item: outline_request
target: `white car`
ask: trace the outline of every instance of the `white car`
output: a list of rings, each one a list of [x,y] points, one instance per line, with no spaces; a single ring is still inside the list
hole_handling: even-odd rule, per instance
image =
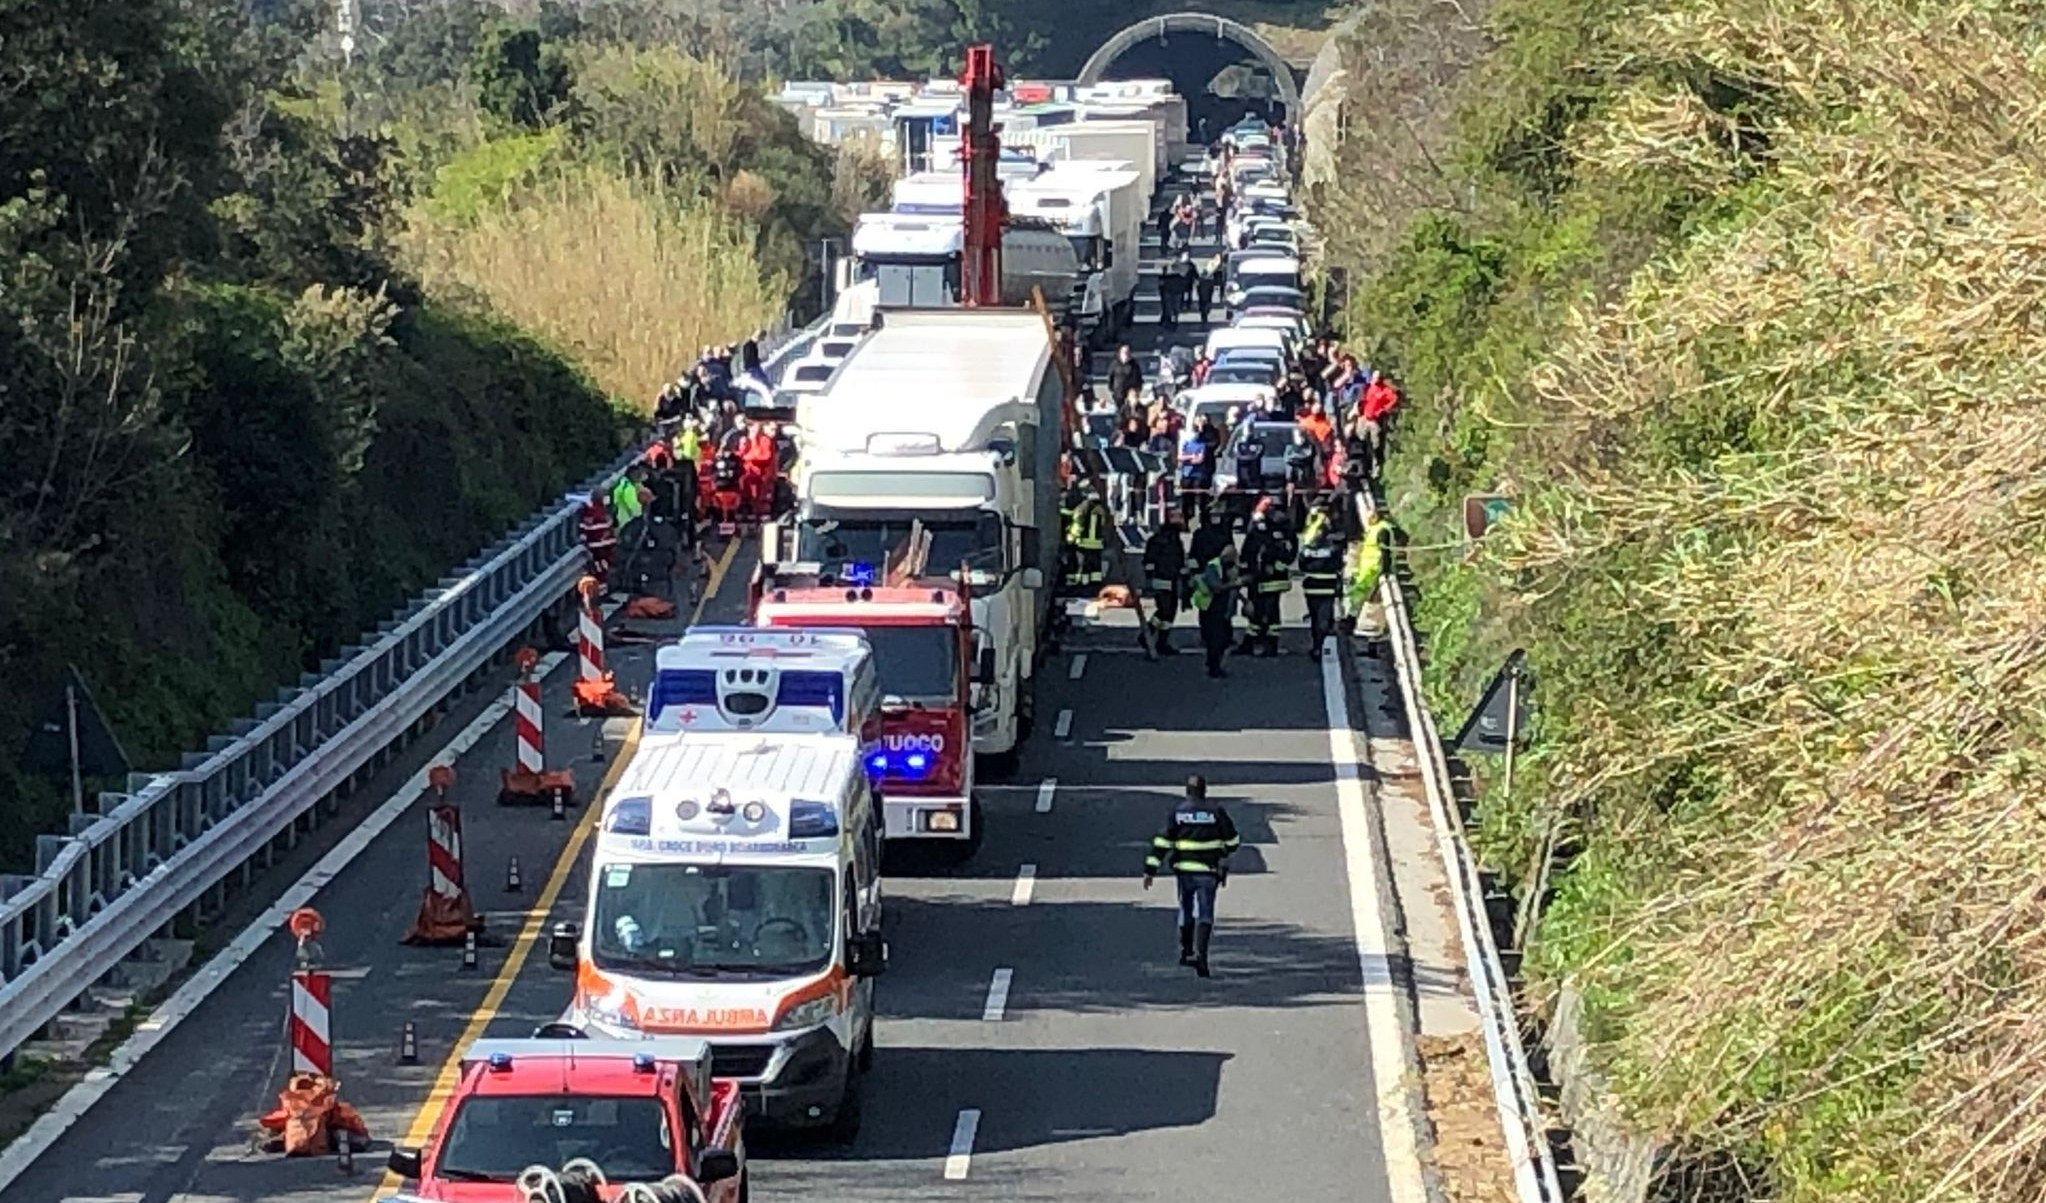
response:
[[[1204,385],[1176,394],[1173,407],[1184,415],[1187,425],[1193,425],[1201,415],[1207,415],[1218,428],[1226,428],[1227,413],[1232,408],[1247,412],[1261,404],[1268,409],[1275,404],[1276,394],[1274,389],[1266,385],[1250,383],[1216,383]]]
[[[1311,335],[1311,328],[1304,315],[1271,311],[1238,314],[1230,324],[1231,329],[1265,329],[1276,330],[1287,336],[1296,357]]]

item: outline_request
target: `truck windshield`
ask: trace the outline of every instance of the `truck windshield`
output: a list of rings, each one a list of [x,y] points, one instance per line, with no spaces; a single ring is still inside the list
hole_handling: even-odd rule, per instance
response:
[[[870,626],[862,629],[873,649],[880,693],[900,697],[906,701],[947,702],[954,698],[959,672],[956,629],[944,626]]]
[[[736,974],[778,978],[818,971],[830,960],[834,945],[836,910],[833,873],[829,869],[775,866],[676,864],[613,864],[599,871],[593,930],[593,960],[601,968],[627,973],[685,977]]]
[[[677,1165],[668,1116],[658,1100],[651,1098],[471,1095],[458,1106],[433,1168],[437,1176],[462,1180],[514,1181],[523,1169],[536,1163],[556,1168],[575,1158],[590,1158],[613,1180],[652,1180],[674,1173]]]
[[[957,304],[958,288],[958,269],[955,263],[947,261],[870,261],[873,277],[878,283],[879,304],[892,307],[943,307]]]
[[[913,525],[919,521],[931,539],[924,570],[933,575],[955,571],[962,562],[975,574],[977,584],[1003,571],[1005,531],[999,515],[985,511],[913,513],[904,511],[850,510],[815,506],[798,531],[798,559],[818,563],[849,576],[871,571],[878,579],[886,564],[903,553]]]

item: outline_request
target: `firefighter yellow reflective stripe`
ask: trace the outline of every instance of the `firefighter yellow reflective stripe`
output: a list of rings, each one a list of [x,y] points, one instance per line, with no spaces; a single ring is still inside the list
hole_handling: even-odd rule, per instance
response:
[[[1282,577],[1277,579],[1261,581],[1258,585],[1258,591],[1269,593],[1284,593],[1290,588],[1291,581],[1287,578]]]
[[[1184,873],[1192,873],[1213,874],[1217,872],[1214,867],[1200,862],[1183,861],[1175,862],[1172,866],[1175,872]]]
[[[1220,851],[1233,847],[1233,841],[1215,840],[1177,840],[1170,845],[1172,850],[1178,852]]]

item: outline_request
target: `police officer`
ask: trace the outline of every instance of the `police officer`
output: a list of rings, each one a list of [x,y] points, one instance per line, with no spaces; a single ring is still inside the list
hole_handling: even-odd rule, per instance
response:
[[[1336,602],[1341,591],[1344,562],[1342,542],[1332,509],[1334,499],[1326,499],[1310,513],[1303,532],[1298,561],[1309,619],[1312,655],[1321,658],[1325,639],[1333,633]]]
[[[1239,654],[1255,651],[1266,657],[1279,655],[1280,602],[1290,585],[1290,568],[1298,548],[1282,510],[1275,507],[1269,497],[1259,500],[1244,542],[1242,557],[1245,569],[1247,633],[1236,649]]]
[[[1183,502],[1189,502],[1193,512],[1204,523],[1208,522],[1211,512],[1210,505],[1214,480],[1213,428],[1206,415],[1202,415],[1183,429],[1179,446],[1179,485]]]
[[[1075,551],[1071,584],[1083,588],[1100,586],[1104,580],[1104,538],[1108,523],[1108,512],[1092,485],[1083,486],[1078,504],[1069,521],[1066,532],[1067,542]]]
[[[1195,774],[1186,780],[1186,798],[1174,807],[1163,830],[1153,838],[1151,851],[1145,860],[1143,887],[1148,891],[1161,867],[1169,866],[1175,875],[1178,893],[1180,964],[1193,966],[1200,977],[1209,978],[1208,952],[1215,918],[1216,890],[1227,882],[1227,859],[1240,845],[1240,838],[1226,810],[1208,801],[1205,778]]]
[[[1170,633],[1179,608],[1179,596],[1186,565],[1186,554],[1183,539],[1184,532],[1178,510],[1169,506],[1164,510],[1162,524],[1147,540],[1143,549],[1143,568],[1147,593],[1153,608],[1148,620],[1152,631],[1156,651],[1161,654],[1177,654],[1170,642]]]
[[[1190,551],[1192,578],[1188,595],[1191,606],[1196,610],[1205,654],[1207,675],[1212,679],[1226,676],[1222,664],[1230,646],[1232,594],[1237,586],[1237,553],[1230,525],[1226,520],[1203,521],[1192,537]]]

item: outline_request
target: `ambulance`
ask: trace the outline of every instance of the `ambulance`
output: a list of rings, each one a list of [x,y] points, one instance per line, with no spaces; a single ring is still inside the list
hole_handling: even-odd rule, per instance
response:
[[[818,626],[801,630],[770,630],[741,626],[698,626],[675,643],[658,649],[640,746],[643,753],[650,745],[700,733],[745,732],[768,734],[852,734],[868,745],[878,745],[882,735],[882,695],[871,645],[861,630]]]
[[[861,1124],[861,1081],[873,1058],[874,979],[887,965],[880,927],[882,828],[857,736],[715,733],[643,744],[606,800],[597,831],[584,922],[556,925],[549,942],[550,965],[575,974],[575,991],[561,1021],[598,1037],[700,1036],[709,1041],[717,1076],[736,1079],[750,1118],[772,1125],[828,1129],[834,1139],[851,1140]]]

